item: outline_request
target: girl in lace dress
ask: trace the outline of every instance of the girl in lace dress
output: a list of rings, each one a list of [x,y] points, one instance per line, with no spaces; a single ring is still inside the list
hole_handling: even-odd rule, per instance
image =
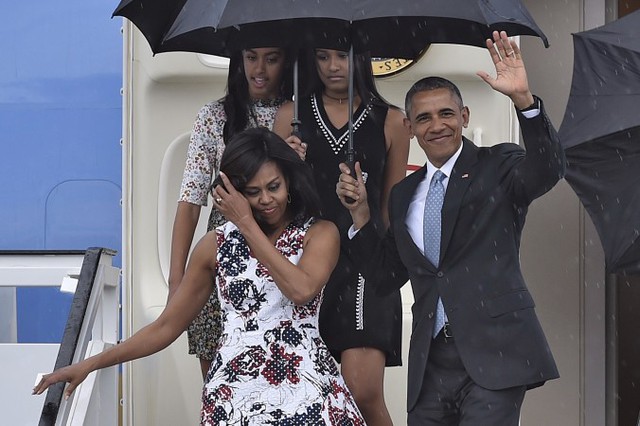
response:
[[[282,139],[266,129],[249,129],[232,138],[221,160],[221,171],[213,192],[214,204],[229,221],[206,234],[196,246],[181,285],[158,319],[122,343],[102,353],[44,376],[33,392],[38,395],[54,383],[65,381],[70,383],[65,391],[67,396],[94,370],[152,354],[164,348],[177,338],[203,307],[212,291],[217,293],[221,303],[223,328],[219,346],[203,390],[201,425],[308,425],[365,426],[364,420],[319,333],[318,319],[324,286],[337,262],[339,247],[339,232],[332,222],[316,219],[319,203],[310,169]]]

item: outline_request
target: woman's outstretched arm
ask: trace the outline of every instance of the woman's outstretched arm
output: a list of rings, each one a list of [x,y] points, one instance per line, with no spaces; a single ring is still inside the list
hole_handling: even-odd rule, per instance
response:
[[[213,288],[212,278],[215,271],[216,248],[217,249],[215,232],[210,232],[202,238],[194,250],[182,282],[177,291],[159,317],[150,324],[140,330],[127,340],[101,353],[75,364],[57,370],[44,376],[38,384],[33,388],[33,394],[41,394],[50,386],[59,382],[69,382],[64,394],[66,399],[86,377],[93,371],[150,355],[162,350],[175,340],[202,309],[208,298]]]

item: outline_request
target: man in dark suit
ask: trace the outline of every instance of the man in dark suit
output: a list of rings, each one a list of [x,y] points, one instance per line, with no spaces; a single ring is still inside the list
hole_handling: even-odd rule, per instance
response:
[[[462,136],[462,129],[468,125],[469,113],[456,86],[447,80],[437,77],[422,79],[409,90],[406,99],[407,125],[426,154],[428,162],[393,188],[389,204],[391,226],[383,240],[369,217],[365,186],[357,162],[355,168],[357,179],[352,178],[346,165],[341,165],[342,173],[335,192],[350,211],[354,224],[350,232],[349,253],[362,266],[368,284],[381,293],[393,291],[410,279],[414,296],[412,332],[408,364],[408,425],[518,425],[521,406],[526,390],[558,377],[557,369],[534,309],[534,302],[524,282],[519,263],[519,246],[528,206],[536,198],[550,190],[564,174],[565,160],[555,130],[545,114],[541,100],[530,93],[520,49],[504,32],[494,32],[487,45],[496,69],[496,79],[481,71],[477,74],[495,90],[509,97],[516,108],[526,150],[511,142],[480,148]],[[347,196],[356,200],[350,204],[344,201]]]

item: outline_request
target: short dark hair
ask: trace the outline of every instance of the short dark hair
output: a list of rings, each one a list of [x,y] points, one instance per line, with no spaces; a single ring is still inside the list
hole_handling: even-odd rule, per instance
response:
[[[221,159],[220,170],[225,173],[236,190],[243,191],[247,184],[256,174],[262,165],[269,162],[275,163],[283,174],[289,186],[289,192],[291,199],[289,207],[293,218],[307,219],[312,216],[319,216],[320,210],[320,200],[310,166],[300,158],[296,152],[280,137],[264,127],[248,129],[234,135],[227,144]],[[212,186],[223,185],[219,175],[213,182]]]
[[[405,113],[410,119],[410,113],[411,103],[415,94],[426,91],[429,91],[439,89],[447,89],[456,99],[461,109],[465,106],[462,100],[462,96],[458,87],[451,81],[441,77],[434,76],[422,78],[422,79],[413,84],[407,93],[405,99]]]

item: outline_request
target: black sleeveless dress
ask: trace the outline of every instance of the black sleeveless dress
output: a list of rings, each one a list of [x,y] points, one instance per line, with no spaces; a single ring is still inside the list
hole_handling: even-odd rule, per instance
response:
[[[381,298],[365,285],[364,279],[342,252],[338,264],[325,288],[320,315],[320,332],[335,358],[340,362],[340,353],[348,348],[373,347],[386,352],[386,366],[396,366],[401,364],[402,309],[399,291]],[[335,192],[335,186],[339,177],[339,164],[345,161],[348,135],[348,124],[338,130],[331,124],[323,105],[321,96],[312,95],[309,99],[302,99],[298,109],[301,122],[302,141],[308,144],[306,160],[312,167],[321,201],[322,217],[335,223],[343,240],[348,239],[347,232],[352,223],[348,210],[342,206]],[[388,109],[384,104],[361,105],[354,114],[354,146],[356,157],[367,176],[366,184],[372,219],[382,225],[381,204],[386,156],[384,125]]]

